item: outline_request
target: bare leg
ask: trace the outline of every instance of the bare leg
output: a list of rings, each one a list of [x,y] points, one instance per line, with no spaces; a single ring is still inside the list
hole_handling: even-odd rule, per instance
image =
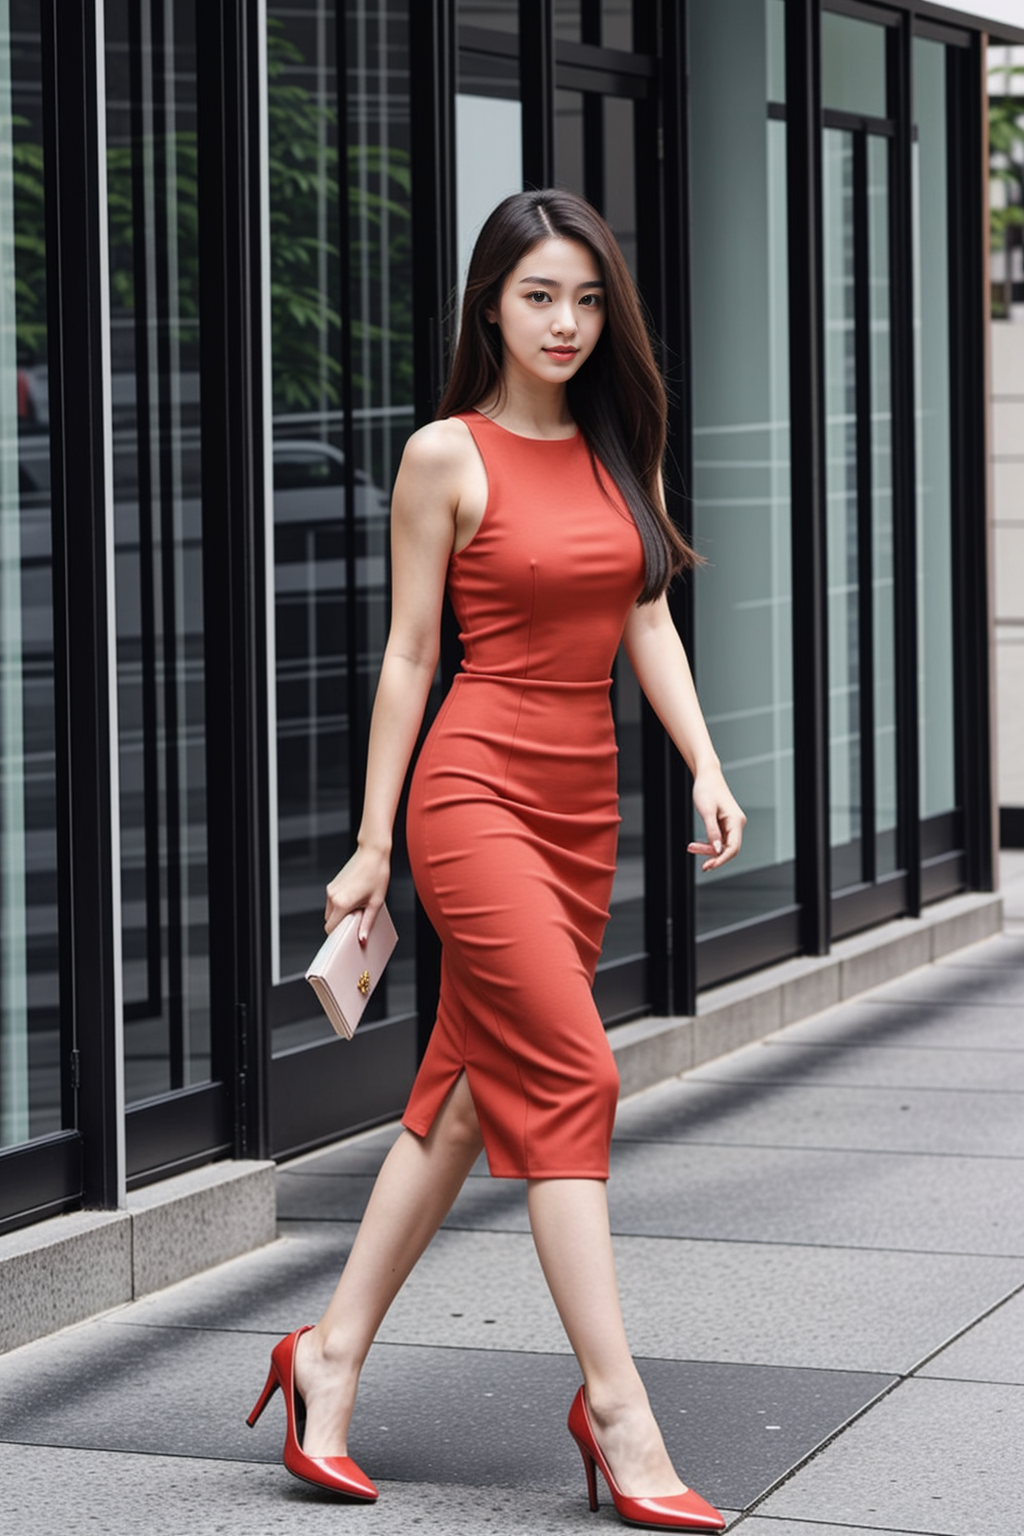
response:
[[[320,1322],[300,1340],[296,1354],[296,1384],[308,1412],[302,1447],[310,1457],[344,1456],[360,1370],[385,1313],[451,1207],[483,1144],[469,1086],[463,1073],[454,1086],[425,1139],[404,1130],[384,1162],[336,1290]]]
[[[556,1306],[583,1373],[590,1416],[600,1444],[622,1493],[638,1497],[672,1496],[685,1490],[671,1463],[626,1339],[615,1273],[605,1184],[598,1180],[548,1179],[528,1183],[529,1214],[538,1256]]]

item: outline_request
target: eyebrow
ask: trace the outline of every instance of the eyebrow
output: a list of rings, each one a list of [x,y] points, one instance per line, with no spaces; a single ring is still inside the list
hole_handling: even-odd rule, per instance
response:
[[[554,287],[562,287],[561,283],[555,279],[539,276],[527,276],[520,280],[521,283]],[[591,280],[577,285],[577,289],[605,288],[605,283],[601,280]]]

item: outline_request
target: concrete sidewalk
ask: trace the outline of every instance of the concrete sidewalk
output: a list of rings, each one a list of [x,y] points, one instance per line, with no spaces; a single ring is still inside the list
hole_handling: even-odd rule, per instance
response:
[[[622,1103],[618,1120],[610,1195],[629,1336],[682,1473],[750,1536],[846,1536],[861,1531],[959,1536],[1022,1536],[1024,1514],[1024,855],[1004,861],[1007,932]],[[393,1128],[354,1139],[279,1170],[280,1241],[181,1284],[0,1358],[0,1482],[5,1529],[22,1536],[159,1531],[161,1536],[277,1533],[587,1533],[618,1526],[609,1502],[588,1515],[582,1465],[563,1423],[578,1377],[532,1252],[522,1186],[491,1181],[479,1169],[388,1319],[367,1365],[351,1450],[383,1492],[375,1507],[342,1506],[291,1479],[279,1465],[284,1418],[279,1396],[253,1432],[245,1427],[275,1338],[321,1311]]]

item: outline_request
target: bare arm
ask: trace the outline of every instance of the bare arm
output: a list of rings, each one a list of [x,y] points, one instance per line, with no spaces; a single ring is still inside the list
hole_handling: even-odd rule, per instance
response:
[[[436,422],[414,434],[406,446],[393,493],[391,516],[392,574],[392,617],[371,718],[364,806],[355,852],[326,888],[325,927],[329,933],[349,911],[364,909],[359,938],[364,941],[384,900],[389,880],[394,819],[438,660],[441,614],[447,567],[453,545],[466,434],[460,423]]]
[[[665,596],[654,603],[633,607],[624,632],[624,646],[643,691],[694,777],[693,802],[706,827],[707,843],[689,843],[689,852],[705,856],[704,870],[716,869],[734,857],[739,850],[746,818],[728,788],[701,711],[685,651],[670,614]]]

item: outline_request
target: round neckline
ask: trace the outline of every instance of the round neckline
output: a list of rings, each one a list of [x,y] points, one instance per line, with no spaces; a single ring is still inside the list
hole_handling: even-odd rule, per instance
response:
[[[577,423],[574,431],[570,436],[545,438],[532,436],[516,432],[488,416],[478,408],[473,407],[472,411],[504,433],[524,442],[549,444],[556,443],[574,443],[580,438],[580,430]]]

